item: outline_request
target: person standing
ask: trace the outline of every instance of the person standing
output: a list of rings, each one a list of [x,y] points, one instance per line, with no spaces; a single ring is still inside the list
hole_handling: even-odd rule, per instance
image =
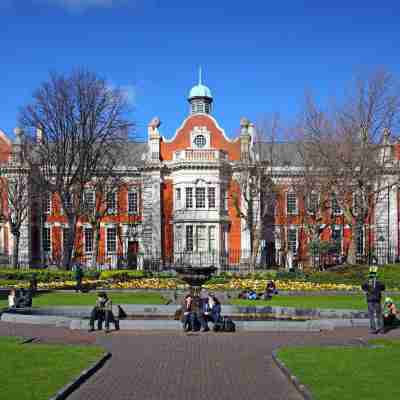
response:
[[[16,290],[13,287],[10,292],[8,296],[8,304],[9,308],[16,308],[17,302]]]
[[[75,291],[78,292],[80,292],[82,288],[83,271],[81,265],[79,261],[78,260],[75,264],[74,277],[76,281]]]
[[[368,279],[362,286],[362,290],[366,293],[366,297],[368,309],[368,313],[370,321],[370,333],[376,334],[382,332],[383,334],[383,322],[382,307],[381,303],[382,299],[382,293],[385,289],[385,285],[377,279],[377,272],[378,268],[375,266],[370,268],[369,272]]]

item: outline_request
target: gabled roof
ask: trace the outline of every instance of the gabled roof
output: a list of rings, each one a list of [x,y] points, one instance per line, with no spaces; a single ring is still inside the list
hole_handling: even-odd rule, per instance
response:
[[[273,142],[275,143],[267,142],[259,142],[253,144],[253,150],[257,156],[259,154],[259,159],[263,161],[270,162],[275,166],[300,166],[302,163],[298,150],[298,144],[293,142]]]

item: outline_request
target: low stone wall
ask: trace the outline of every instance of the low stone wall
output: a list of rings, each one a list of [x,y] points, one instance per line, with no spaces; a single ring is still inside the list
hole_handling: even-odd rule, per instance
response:
[[[364,319],[353,320],[349,319],[333,320],[288,321],[235,321],[237,331],[275,331],[282,332],[286,331],[297,332],[318,332],[324,330],[332,330],[338,327],[368,327],[368,320]],[[85,330],[89,328],[89,321],[86,319],[76,319],[57,316],[35,315],[24,315],[3,313],[0,320],[4,321],[18,323],[50,325],[65,327],[72,329]],[[182,325],[179,321],[169,320],[122,320],[119,327],[123,330],[155,330],[160,331],[164,330],[177,331],[182,331]]]
[[[313,309],[305,309],[289,307],[273,306],[250,306],[228,305],[222,305],[222,315],[239,320],[277,320],[281,319],[285,320],[305,320],[328,319],[360,319],[368,317],[367,312],[359,310]],[[89,318],[93,306],[59,306],[55,307],[45,307],[14,311],[13,314],[35,316],[47,315],[48,316],[59,316],[71,318]],[[173,319],[175,313],[179,306],[177,305],[150,305],[122,304],[121,306],[128,315],[138,318],[159,319]]]

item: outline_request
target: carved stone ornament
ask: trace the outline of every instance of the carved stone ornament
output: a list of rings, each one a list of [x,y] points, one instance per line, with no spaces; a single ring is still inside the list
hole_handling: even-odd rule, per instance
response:
[[[149,126],[150,127],[154,128],[152,129],[159,128],[161,124],[161,122],[158,116],[155,117],[150,121]]]
[[[250,123],[250,122],[246,117],[242,117],[240,120],[240,126],[243,127],[248,127]]]

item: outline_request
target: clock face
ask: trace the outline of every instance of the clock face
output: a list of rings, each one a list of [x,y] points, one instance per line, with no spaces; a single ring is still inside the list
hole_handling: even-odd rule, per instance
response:
[[[196,147],[201,148],[203,148],[206,144],[206,140],[205,136],[201,135],[197,135],[194,139],[194,143]]]

